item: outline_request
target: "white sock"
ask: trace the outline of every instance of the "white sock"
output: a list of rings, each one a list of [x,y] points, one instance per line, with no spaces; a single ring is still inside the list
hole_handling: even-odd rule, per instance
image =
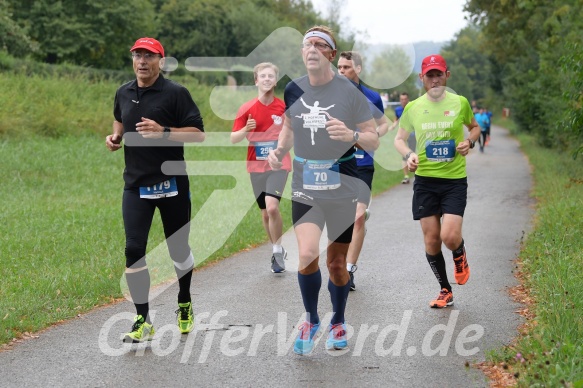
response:
[[[353,267],[355,267],[355,265],[350,263],[347,263],[347,268],[348,272],[352,272]]]
[[[273,247],[273,253],[282,253],[283,251],[282,245],[274,244]]]

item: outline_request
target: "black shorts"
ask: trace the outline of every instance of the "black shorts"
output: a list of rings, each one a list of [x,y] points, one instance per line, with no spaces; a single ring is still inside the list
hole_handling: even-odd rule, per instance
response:
[[[268,195],[277,199],[280,200],[284,190],[289,172],[285,170],[279,170],[277,171],[270,171],[262,173],[250,173],[251,182],[258,207],[262,210],[266,208],[265,196]]]
[[[455,179],[451,179],[424,177],[416,175],[413,188],[414,192],[412,203],[412,211],[414,220],[436,215],[451,214],[458,215],[463,217],[467,201],[467,178]]]
[[[371,195],[372,184],[374,172],[374,166],[358,166],[358,178],[367,185],[359,185],[358,198],[358,203],[363,203],[367,205],[370,203]]]
[[[330,241],[341,243],[350,243],[352,239],[353,229],[356,211],[357,198],[345,198],[331,199],[313,198],[301,192],[294,192],[292,198],[292,219],[295,226],[304,223],[311,223],[316,224],[322,231],[326,224],[328,237]]]

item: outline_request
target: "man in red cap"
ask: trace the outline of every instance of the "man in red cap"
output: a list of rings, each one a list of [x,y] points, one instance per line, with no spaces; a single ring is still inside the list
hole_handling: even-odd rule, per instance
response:
[[[137,312],[131,331],[126,333],[123,340],[130,343],[148,341],[154,337],[154,331],[149,312],[149,296],[150,278],[146,260],[147,239],[155,210],[159,209],[170,255],[173,261],[179,284],[177,321],[181,334],[192,331],[194,320],[190,291],[190,286],[194,260],[188,241],[190,226],[191,208],[189,182],[184,159],[184,142],[203,142],[205,135],[201,115],[188,90],[178,83],[165,79],[161,73],[164,62],[164,49],[158,40],[146,37],[137,40],[130,50],[136,79],[121,86],[115,94],[113,132],[106,137],[106,146],[111,151],[120,150],[123,136],[125,165],[123,176],[125,183],[122,201],[122,209],[126,239],[125,253],[126,261],[126,278],[129,290]],[[161,166],[166,163],[164,171]]]
[[[462,223],[467,200],[467,190],[466,157],[480,135],[480,130],[467,99],[446,90],[446,84],[450,74],[445,59],[439,55],[430,55],[423,59],[419,76],[427,93],[406,105],[399,123],[399,129],[394,142],[396,148],[404,156],[410,171],[415,172],[414,194],[412,204],[413,218],[420,221],[425,243],[426,257],[440,285],[438,297],[430,302],[430,307],[441,308],[453,305],[452,288],[447,277],[445,260],[442,251],[442,242],[453,254],[455,279],[458,285],[466,284],[470,274],[462,232]],[[407,139],[413,131],[417,140],[417,153],[407,145]],[[469,129],[469,136],[464,140],[464,125]]]

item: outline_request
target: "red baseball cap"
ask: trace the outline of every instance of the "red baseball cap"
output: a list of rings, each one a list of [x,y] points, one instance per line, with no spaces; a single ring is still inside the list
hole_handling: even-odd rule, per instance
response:
[[[161,43],[157,40],[153,38],[145,37],[137,40],[133,46],[130,50],[131,51],[138,49],[145,49],[154,53],[160,54],[164,58],[164,49]]]
[[[421,69],[422,75],[424,75],[430,70],[436,69],[446,73],[447,69],[447,65],[445,59],[441,56],[436,54],[428,56],[423,59]]]

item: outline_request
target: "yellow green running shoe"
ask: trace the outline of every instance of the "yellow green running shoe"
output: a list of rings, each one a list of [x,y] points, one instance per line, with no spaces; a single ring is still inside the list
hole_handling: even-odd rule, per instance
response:
[[[154,336],[155,332],[153,325],[146,322],[142,315],[137,315],[134,319],[134,323],[130,332],[124,335],[123,342],[128,343],[139,343],[152,340]]]
[[[194,325],[194,316],[191,301],[186,303],[178,303],[179,308],[175,312],[177,315],[177,321],[179,329],[182,334],[190,333]]]

